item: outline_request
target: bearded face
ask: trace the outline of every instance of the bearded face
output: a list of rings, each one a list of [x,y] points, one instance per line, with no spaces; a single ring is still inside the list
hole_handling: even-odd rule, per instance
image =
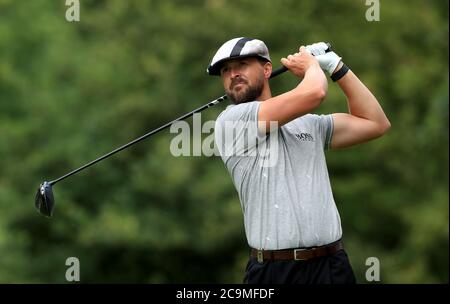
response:
[[[232,80],[230,85],[226,92],[230,100],[235,104],[246,103],[246,102],[255,101],[262,93],[263,88],[264,84],[264,75],[261,73],[257,79],[251,83],[246,79],[241,77],[237,77]]]
[[[245,58],[245,59],[229,61],[225,63],[221,70],[221,74],[226,94],[232,103],[237,104],[249,102],[257,100],[257,98],[261,96],[264,88],[264,71],[260,62],[254,58]]]

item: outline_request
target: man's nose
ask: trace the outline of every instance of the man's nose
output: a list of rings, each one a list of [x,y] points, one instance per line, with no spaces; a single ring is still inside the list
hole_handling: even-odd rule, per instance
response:
[[[239,68],[231,68],[230,73],[231,78],[233,79],[237,77],[240,77],[241,73]]]

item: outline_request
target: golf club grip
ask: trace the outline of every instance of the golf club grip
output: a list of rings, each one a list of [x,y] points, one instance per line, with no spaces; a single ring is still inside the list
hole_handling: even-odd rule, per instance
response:
[[[271,78],[273,78],[287,71],[288,69],[284,66],[281,67],[273,71],[272,72],[272,73],[270,77]]]
[[[273,78],[287,71],[288,69],[284,66],[281,67],[273,71],[270,77],[271,78]],[[332,51],[332,49],[331,44],[327,42],[328,43],[326,43],[328,47],[325,51],[326,53]]]

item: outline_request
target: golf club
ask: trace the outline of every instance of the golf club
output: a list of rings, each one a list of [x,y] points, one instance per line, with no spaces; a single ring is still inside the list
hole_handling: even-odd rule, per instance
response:
[[[151,131],[136,139],[82,166],[56,179],[49,182],[45,181],[38,188],[35,198],[35,206],[39,213],[51,218],[55,202],[52,187],[52,186],[61,181],[107,158],[112,155],[121,151],[153,135],[169,127],[174,123],[178,121],[183,120],[210,107],[214,106],[227,99],[227,95],[224,95],[172,121],[167,123],[156,129]],[[272,72],[270,78],[275,77],[287,71],[286,67],[282,66]],[[331,45],[327,42],[328,48],[326,52],[331,51]]]

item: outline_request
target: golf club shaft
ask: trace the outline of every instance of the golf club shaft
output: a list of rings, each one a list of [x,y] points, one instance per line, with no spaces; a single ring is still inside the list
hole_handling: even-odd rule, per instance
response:
[[[198,113],[223,101],[228,98],[226,94],[220,97],[176,119],[163,125],[160,127],[120,147],[86,164],[81,167],[70,172],[64,175],[59,178],[49,182],[50,185],[53,185],[60,181],[85,169],[106,158],[127,148],[130,146],[135,144],[169,127],[174,123],[188,118],[192,116],[196,113]],[[287,71],[286,67],[282,67],[274,71],[273,71],[270,78],[272,78]]]
[[[120,147],[84,165],[83,166],[68,173],[55,180],[49,182],[50,186],[55,184],[60,181],[70,176],[75,174],[80,171],[85,169],[104,159],[129,147],[130,146],[135,144],[171,126],[175,122],[183,120],[192,116],[196,113],[198,113],[221,102],[227,98],[227,94],[220,97],[180,117],[172,121],[167,123],[160,127]],[[270,78],[273,78],[289,70],[284,66],[272,71]],[[328,47],[327,52],[331,51],[331,44],[327,43]]]
[[[129,147],[130,146],[135,144],[171,126],[175,122],[188,118],[194,114],[203,111],[203,110],[219,103],[228,97],[224,95],[208,103],[203,106],[196,109],[172,121],[167,123],[160,127],[122,146],[92,161],[77,169],[76,169],[69,173],[57,179],[49,182],[51,186],[62,180],[82,170],[87,168],[104,159]]]

